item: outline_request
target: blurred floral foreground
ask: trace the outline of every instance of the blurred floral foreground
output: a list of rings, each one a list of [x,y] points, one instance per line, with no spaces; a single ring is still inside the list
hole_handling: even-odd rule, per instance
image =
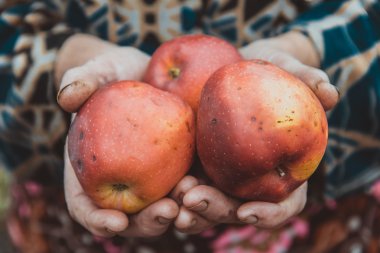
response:
[[[59,179],[49,177],[40,173],[20,182],[11,179],[10,175],[0,169],[0,253],[26,252],[31,253],[62,252],[95,253],[99,252],[116,253],[126,252],[149,253],[158,252],[162,253],[197,252],[213,252],[222,253],[232,252],[241,253],[245,252],[249,253],[264,252],[272,253],[287,252],[295,253],[300,252],[314,253],[319,252],[346,253],[350,252],[355,253],[364,252],[375,253],[380,252],[380,182],[374,185],[368,194],[356,194],[342,199],[337,202],[324,199],[320,194],[318,174],[312,181],[309,187],[310,191],[319,194],[309,195],[308,203],[302,214],[290,221],[283,227],[271,232],[257,229],[253,226],[219,226],[196,236],[188,236],[171,229],[162,237],[149,239],[128,239],[116,237],[111,239],[106,239],[94,237],[71,219],[66,209],[63,192],[63,186]]]

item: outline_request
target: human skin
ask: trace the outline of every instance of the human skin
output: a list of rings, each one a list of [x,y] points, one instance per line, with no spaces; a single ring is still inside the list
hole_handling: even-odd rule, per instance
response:
[[[77,179],[65,153],[65,192],[68,208],[72,217],[92,233],[100,236],[109,237],[114,235],[147,237],[160,235],[166,231],[170,223],[174,222],[175,228],[180,231],[192,234],[200,232],[219,223],[251,223],[258,227],[273,228],[282,224],[302,210],[306,202],[307,181],[298,188],[286,199],[279,203],[255,202],[242,202],[226,195],[212,186],[199,183],[201,179],[186,175],[177,185],[171,194],[172,199],[164,198],[156,202],[134,215],[128,216],[119,211],[107,209],[98,209],[84,193]],[[136,49],[129,47],[118,47],[110,43],[105,42],[91,36],[78,34],[70,38],[64,45],[60,51],[55,70],[57,83],[59,86],[58,101],[62,108],[70,112],[75,112],[97,88],[111,81],[127,79],[140,80],[146,68],[149,57]],[[325,110],[329,110],[337,103],[339,95],[334,86],[330,84],[326,74],[317,68],[319,64],[318,54],[310,41],[300,33],[293,32],[274,38],[254,42],[239,50],[245,59],[257,58],[269,61],[281,67],[297,76],[311,88],[321,102]],[[75,60],[69,55],[78,55]]]

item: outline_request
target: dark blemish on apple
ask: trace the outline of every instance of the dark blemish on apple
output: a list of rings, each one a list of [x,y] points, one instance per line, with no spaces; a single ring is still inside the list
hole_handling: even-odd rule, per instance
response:
[[[95,162],[97,159],[95,155],[93,153],[92,157],[92,161]]]
[[[256,120],[257,120],[255,116],[252,116],[251,119],[252,122],[256,122]]]
[[[217,119],[215,118],[214,117],[211,121],[212,126],[213,125],[216,125],[217,123]]]
[[[113,191],[117,191],[120,192],[128,189],[129,187],[127,185],[120,183],[115,183],[117,184],[112,184],[112,189]]]
[[[289,120],[290,122],[294,120],[290,118]]]
[[[84,136],[84,134],[82,130],[79,135],[79,140],[83,140]]]
[[[159,144],[159,140],[157,139],[156,138],[153,142],[155,145]]]
[[[78,170],[79,172],[83,172],[83,165],[82,160],[78,159],[77,162]]]
[[[257,59],[252,61],[255,62],[257,64],[264,65],[268,65],[269,63],[265,61]]]
[[[127,122],[133,126],[135,129],[138,125],[135,123],[133,123],[133,122],[130,118],[126,118]]]
[[[186,122],[187,131],[190,133],[191,133],[191,129],[190,124],[187,120]]]
[[[290,129],[288,129],[287,132],[289,133],[293,130]]]
[[[175,151],[179,150],[178,149],[177,146],[174,146],[173,149]]]
[[[284,121],[278,120],[277,123],[282,123]]]
[[[263,129],[261,126],[257,129],[260,131],[264,130]]]
[[[237,87],[237,90],[241,90],[242,89],[239,85],[239,87]]]
[[[290,112],[294,114],[296,112],[293,110]]]
[[[171,128],[173,127],[172,123],[168,122],[167,121],[167,125]]]
[[[178,67],[173,67],[169,69],[168,73],[171,78],[174,79],[178,78],[178,75],[179,77],[181,71],[180,70]]]
[[[192,144],[191,143],[188,145],[189,149],[193,148],[192,147]]]
[[[314,121],[314,127],[317,127],[318,125],[317,121]]]

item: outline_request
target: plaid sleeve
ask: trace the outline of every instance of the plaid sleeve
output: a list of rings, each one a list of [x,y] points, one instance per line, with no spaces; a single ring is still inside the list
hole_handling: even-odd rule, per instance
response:
[[[352,0],[348,1],[326,1],[316,6],[301,16],[287,29],[301,31],[312,40],[319,54],[321,61],[321,68],[329,75],[331,83],[339,87],[341,94],[341,100],[335,108],[328,113],[329,121],[329,145],[325,155],[327,180],[326,195],[336,198],[357,191],[367,190],[374,182],[380,178],[380,48],[380,2],[373,0]]]

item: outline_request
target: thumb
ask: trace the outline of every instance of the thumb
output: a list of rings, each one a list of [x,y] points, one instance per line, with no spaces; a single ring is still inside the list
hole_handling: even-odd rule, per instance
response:
[[[333,108],[336,104],[340,98],[340,94],[336,86],[331,84],[328,77],[326,73],[319,69],[305,65],[293,57],[289,55],[281,53],[270,59],[271,62],[296,76],[306,84],[313,91],[320,101],[325,110],[327,111]]]
[[[76,112],[85,101],[101,86],[111,82],[122,80],[140,80],[144,73],[149,60],[149,56],[137,49],[130,47],[120,47],[94,58],[83,65],[69,70],[63,76],[57,96],[58,104],[65,110],[69,112]]]
[[[272,61],[273,63],[291,73],[296,76],[304,82],[314,93],[318,98],[322,105],[325,110],[327,111],[331,109],[338,103],[340,95],[338,88],[330,83],[330,81],[326,73],[319,69],[305,65],[296,59],[291,56],[287,55],[282,55],[280,54],[277,58],[273,58]]]

